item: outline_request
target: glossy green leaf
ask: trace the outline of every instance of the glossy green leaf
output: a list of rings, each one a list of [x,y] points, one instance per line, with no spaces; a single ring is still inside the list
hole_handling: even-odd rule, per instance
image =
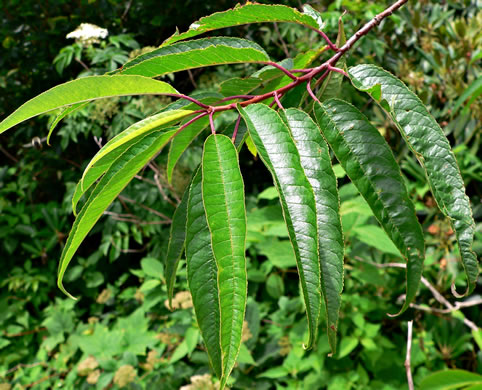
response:
[[[134,144],[116,159],[94,189],[86,203],[75,220],[61,256],[58,273],[58,286],[63,292],[72,297],[63,287],[62,280],[67,267],[78,248],[89,232],[106,209],[130,181],[149,160],[154,157],[170,138],[174,134],[175,130],[168,132],[158,132],[147,135]]]
[[[223,64],[246,63],[261,63],[270,61],[269,57],[261,46],[251,41],[239,38],[223,37],[217,37],[213,38],[206,38],[185,42],[181,42],[168,46],[162,47],[142,55],[125,64],[119,74],[127,75],[131,74],[151,77],[155,77],[171,73],[190,69]]]
[[[318,127],[308,114],[300,110],[294,109],[287,109],[282,114],[290,130],[299,152],[303,169],[314,191],[316,206],[318,228],[319,258],[321,270],[321,286],[325,302],[327,317],[327,326],[330,345],[334,354],[336,349],[336,333],[343,286],[343,272],[344,244],[339,211],[339,200],[337,188],[337,181],[332,168],[328,147],[322,136]]]
[[[375,216],[387,234],[407,261],[407,274],[406,299],[400,313],[406,310],[416,294],[422,273],[424,256],[424,241],[422,229],[416,216],[414,206],[410,199],[401,174],[400,169],[386,141],[378,131],[358,109],[342,100],[331,99],[322,104],[315,104],[315,114],[320,127],[325,137],[350,179],[356,186],[371,208]]]
[[[84,172],[82,179],[82,189],[85,190],[85,185],[89,183],[89,175],[94,177],[97,175],[98,169],[93,169],[100,165],[100,170],[102,167],[102,161],[104,157],[115,150],[133,139],[149,132],[154,129],[158,129],[166,125],[179,120],[187,116],[191,115],[194,111],[186,110],[171,110],[169,111],[164,111],[158,114],[146,118],[134,124],[107,142],[97,153],[88,164]]]
[[[314,192],[303,170],[300,159],[300,155],[287,127],[276,112],[264,104],[253,104],[244,109],[238,106],[238,108],[247,125],[249,133],[258,151],[258,154],[271,173],[279,193],[284,216],[293,248],[295,253],[308,320],[309,332],[309,338],[306,347],[311,348],[316,338],[321,302],[321,290],[320,267],[318,258],[317,221]]]
[[[221,344],[220,305],[218,283],[218,268],[213,253],[211,243],[211,235],[207,224],[202,195],[202,170],[198,169],[191,184],[187,210],[186,245],[187,274],[189,287],[197,320],[207,351],[211,366],[218,377],[221,378],[223,370]]]
[[[205,141],[202,162],[202,193],[207,221],[211,234],[212,249],[218,268],[218,283],[220,304],[221,326],[221,346],[223,366],[223,373],[221,379],[221,389],[223,389],[235,363],[241,343],[242,330],[247,300],[247,275],[245,254],[246,238],[246,215],[244,195],[244,185],[240,170],[236,148],[228,137],[216,134],[208,137]]]
[[[355,87],[370,94],[379,105],[389,114],[426,173],[431,190],[440,209],[450,219],[455,231],[468,284],[465,294],[472,292],[475,287],[478,274],[478,262],[475,254],[472,249],[475,226],[469,200],[465,193],[464,185],[456,159],[442,130],[418,97],[412,92],[397,78],[390,73],[378,67],[371,65],[359,65],[349,69],[349,74]],[[453,294],[459,295],[453,287]]]
[[[78,79],[59,85],[39,95],[25,103],[0,123],[0,134],[19,123],[28,119],[55,109],[82,102],[116,96],[154,94],[174,94],[178,93],[174,88],[167,83],[140,76],[92,76]]]
[[[422,380],[420,387],[421,390],[446,390],[464,388],[467,386],[482,385],[482,376],[468,371],[455,369],[440,371],[431,374]]]
[[[176,165],[181,156],[184,152],[198,135],[209,125],[209,119],[207,116],[196,121],[188,126],[184,129],[177,135],[173,139],[171,143],[168,155],[168,159],[166,171],[168,180],[170,184],[172,181],[172,176]]]
[[[185,191],[182,198],[173,215],[170,229],[170,233],[166,259],[165,273],[169,305],[172,311],[172,301],[174,285],[178,264],[185,246],[186,232],[187,209],[190,184]]]
[[[206,16],[191,24],[190,29],[186,32],[180,34],[177,32],[167,40],[163,42],[162,46],[170,45],[178,41],[190,38],[218,29],[237,26],[254,23],[277,22],[289,22],[304,25],[310,28],[320,28],[318,21],[308,14],[302,13],[296,9],[281,5],[268,5],[249,3],[242,6],[238,5],[232,9]]]

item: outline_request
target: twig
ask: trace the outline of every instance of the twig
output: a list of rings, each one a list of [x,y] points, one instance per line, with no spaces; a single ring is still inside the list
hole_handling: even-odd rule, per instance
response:
[[[190,80],[193,85],[194,89],[197,89],[198,87],[191,70],[189,69],[187,69],[188,75]]]
[[[4,331],[4,336],[10,338],[15,337],[19,337],[23,336],[40,332],[43,332],[47,330],[47,328],[43,327],[39,328],[38,328],[30,330],[17,333],[14,333],[10,334]]]
[[[127,15],[132,5],[133,0],[130,0],[127,5],[121,17],[121,21],[123,21]]]
[[[413,320],[409,320],[408,323],[407,344],[406,357],[404,365],[406,369],[406,373],[408,385],[409,390],[414,390],[414,386],[411,369],[411,356],[412,338]]]
[[[125,201],[136,205],[160,217],[166,220],[166,221],[170,221],[170,218],[168,217],[164,214],[156,210],[142,204],[138,203],[134,200],[121,195],[119,195],[119,198]]]
[[[147,248],[147,244],[142,247],[143,248],[137,249],[123,249],[117,246],[114,241],[112,237],[111,236],[110,242],[114,248],[116,248],[119,252],[124,253],[140,253],[144,252]]]
[[[18,364],[7,371],[6,370],[5,375],[8,375],[17,370],[20,368],[32,368],[38,366],[48,367],[48,364],[44,362],[37,362],[35,363],[28,364],[20,363]]]
[[[157,169],[157,171],[154,176],[154,180],[157,187],[163,199],[175,207],[177,207],[177,206],[176,202],[172,201],[167,195],[164,190],[162,185],[160,181],[160,173]],[[152,166],[150,164],[150,166],[152,170]]]
[[[307,90],[309,94],[312,98],[314,100],[318,102],[320,101],[318,99],[312,90],[311,85],[311,80],[308,80],[307,85],[306,83],[307,89]]]
[[[74,58],[74,60],[80,64],[86,71],[90,71],[90,68],[79,58]]]
[[[482,299],[478,299],[464,302],[457,302],[452,304],[436,290],[434,286],[424,277],[422,275],[421,281],[430,291],[436,300],[447,308],[445,309],[440,309],[418,305],[412,302],[409,306],[415,309],[428,312],[444,314],[449,314],[462,308],[478,305],[482,303]],[[405,269],[407,264],[401,263],[386,263],[380,264],[367,261],[357,256],[353,257],[358,261],[380,268],[400,268]],[[475,323],[464,317],[463,320],[464,324],[471,329],[476,331],[479,329]]]
[[[172,97],[184,99],[192,102],[201,107],[205,109],[207,109],[210,107],[196,99],[183,94],[163,94],[166,96],[170,96]]]
[[[343,70],[339,68],[329,65],[328,67],[328,71],[333,71],[341,74],[346,77],[349,77],[347,73]]]
[[[337,48],[335,44],[333,44],[326,34],[322,31],[318,29],[313,27],[308,27],[312,30],[316,32],[324,39],[327,44],[329,48],[337,52],[338,51],[341,49]]]
[[[276,90],[278,94],[282,94],[291,89],[304,82],[308,82],[322,72],[327,70],[330,66],[334,67],[338,60],[348,51],[352,48],[355,43],[383,20],[407,2],[409,0],[398,0],[391,6],[376,16],[359,30],[328,60],[319,66],[314,68],[308,73],[294,80],[285,86]],[[265,100],[272,97],[274,91],[272,91],[239,103],[237,103],[243,107]],[[236,109],[236,103],[220,106],[210,107],[210,110],[218,112]]]
[[[22,145],[23,148],[35,148],[39,149],[42,147],[42,143],[46,141],[47,140],[47,136],[41,138],[37,137],[33,137],[31,141],[31,142]]]
[[[288,56],[289,58],[289,51],[285,42],[282,36],[277,23],[273,23],[274,27],[275,30],[282,45],[283,50],[287,58]]]
[[[175,132],[171,138],[173,138],[176,136],[187,127],[191,124],[205,116],[209,114],[207,112],[203,112],[201,113],[184,124]]]
[[[26,385],[23,385],[27,388],[32,388],[37,385],[45,381],[60,375],[64,374],[66,372],[58,372],[60,373],[55,373],[48,376],[46,376],[30,384]]]
[[[233,132],[232,139],[233,145],[235,142],[238,131],[241,119],[241,115],[239,113],[237,120],[235,124],[235,127]]]
[[[250,99],[254,97],[254,95],[233,95],[219,100],[218,102],[224,102],[236,99]]]
[[[95,142],[99,148],[100,150],[103,147],[102,142],[102,137],[99,137],[95,136],[93,137]]]
[[[7,157],[15,163],[18,163],[19,160],[12,155],[5,149],[0,145],[0,151]]]
[[[296,80],[299,78],[296,76],[291,72],[287,69],[280,65],[275,62],[268,61],[270,62],[265,62],[265,64],[276,68],[280,70],[293,80],[297,81]]]

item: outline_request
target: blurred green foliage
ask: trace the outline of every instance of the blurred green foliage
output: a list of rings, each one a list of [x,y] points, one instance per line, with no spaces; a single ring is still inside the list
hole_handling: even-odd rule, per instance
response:
[[[171,187],[165,177],[167,154],[166,150],[125,190],[87,239],[64,279],[79,301],[67,300],[55,286],[56,265],[72,219],[70,199],[83,168],[99,146],[137,120],[164,107],[170,100],[150,96],[97,101],[63,121],[49,147],[42,141],[40,148],[32,147],[31,138],[47,134],[46,121],[30,121],[21,130],[0,138],[0,256],[4,270],[0,279],[0,389],[86,389],[90,388],[171,389],[215,389],[194,317],[182,260],[172,313],[167,308],[163,264],[172,212],[199,158],[203,139],[197,139],[179,161]],[[452,368],[482,373],[482,333],[464,325],[464,318],[481,325],[482,313],[479,305],[445,314],[414,310],[394,319],[385,314],[397,312],[404,286],[403,269],[379,267],[383,263],[401,261],[364,202],[336,165],[346,246],[344,295],[340,321],[338,354],[330,358],[327,336],[320,337],[317,348],[306,352],[302,345],[307,330],[295,267],[275,190],[268,186],[270,176],[246,148],[240,157],[247,187],[249,298],[241,352],[230,384],[237,389],[405,389],[406,320],[415,318],[411,361],[416,386],[433,371]],[[144,47],[158,45],[178,27],[182,30],[198,17],[233,5],[225,1],[206,2],[187,1],[182,9],[173,2],[163,4],[161,13],[157,2],[80,1],[75,3],[58,0],[49,3],[12,1],[1,5],[0,118],[40,91],[81,74],[99,74],[116,68]],[[420,96],[449,137],[457,157],[474,210],[474,217],[480,221],[482,164],[477,154],[481,140],[481,67],[482,15],[478,1],[422,1],[412,1],[360,42],[347,57],[347,64],[375,62],[394,72]],[[385,115],[345,83],[344,98],[367,105],[365,111],[390,143],[402,167],[426,233],[427,251],[424,276],[450,301],[450,282],[463,283],[463,275],[457,267],[454,235],[435,206],[422,171]],[[298,26],[280,24],[233,28],[225,34],[245,36],[264,45],[272,56],[280,60],[317,44],[315,34]],[[350,0],[310,2],[325,16],[327,33],[332,37],[343,9],[347,37],[365,21],[383,9],[388,1]],[[235,65],[173,75],[169,80],[183,92],[216,91],[226,78],[245,75],[253,66]],[[98,43],[83,45],[64,39],[81,22],[90,22],[109,29],[110,36]],[[416,302],[426,308],[442,308],[427,288],[422,287]],[[480,257],[482,233],[479,226],[474,248]],[[434,376],[422,383],[434,383]]]

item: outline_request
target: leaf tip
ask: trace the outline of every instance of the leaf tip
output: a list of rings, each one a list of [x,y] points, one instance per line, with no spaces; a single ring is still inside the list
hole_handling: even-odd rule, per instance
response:
[[[66,295],[70,298],[76,301],[79,299],[77,298],[72,295],[67,291],[66,291],[64,287],[61,279],[59,278],[58,282],[57,283],[58,288]]]
[[[456,291],[455,283],[454,281],[451,285],[451,291],[453,296],[460,299],[468,295],[471,291],[472,290],[470,285],[468,285],[464,293],[462,294],[461,294]]]

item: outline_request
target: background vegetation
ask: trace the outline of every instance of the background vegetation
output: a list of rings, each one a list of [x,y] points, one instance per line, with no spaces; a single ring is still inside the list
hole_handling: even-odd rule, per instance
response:
[[[62,123],[48,148],[44,141],[49,117],[33,120],[0,137],[0,257],[3,270],[0,277],[0,389],[103,388],[162,389],[215,389],[193,314],[183,264],[179,273],[174,313],[165,308],[166,290],[163,275],[163,261],[173,209],[201,155],[202,136],[182,157],[169,186],[165,177],[167,150],[128,187],[89,236],[66,275],[65,283],[79,301],[68,300],[55,286],[57,262],[72,220],[70,198],[84,166],[102,143],[142,117],[155,112],[171,100],[157,97],[129,97],[95,102]],[[400,389],[407,386],[404,368],[407,319],[415,318],[412,363],[416,386],[431,372],[447,368],[458,368],[482,374],[481,307],[476,305],[444,314],[431,309],[445,309],[423,285],[415,307],[398,319],[385,316],[397,311],[404,288],[404,270],[382,266],[402,259],[379,227],[366,204],[338,168],[342,216],[346,245],[344,294],[340,320],[338,353],[330,358],[327,336],[320,337],[316,350],[305,352],[302,347],[307,329],[295,268],[276,193],[269,185],[269,174],[247,149],[242,152],[241,163],[247,189],[249,297],[243,347],[231,382],[234,389]],[[148,46],[158,45],[178,28],[184,31],[196,18],[235,5],[227,1],[186,1],[183,8],[176,8],[175,2],[135,1],[92,0],[75,2],[59,0],[49,2],[15,1],[0,4],[0,118],[4,117],[23,102],[54,85],[85,74],[100,74],[116,68]],[[457,157],[473,207],[475,220],[480,220],[482,164],[477,154],[481,140],[482,117],[481,100],[482,15],[478,1],[412,1],[360,42],[347,58],[347,63],[374,62],[394,72],[417,92],[449,137]],[[435,207],[423,173],[386,116],[347,84],[344,98],[358,103],[383,132],[403,168],[428,244],[424,276],[447,299],[454,303],[449,284],[465,280],[457,265],[454,233]],[[245,36],[263,45],[271,56],[280,60],[319,43],[313,33],[298,26],[281,24],[241,27],[225,31],[226,35]],[[347,36],[365,21],[384,9],[387,1],[341,0],[309,2],[324,14],[328,35],[335,39],[338,18],[346,8],[344,19]],[[183,93],[215,92],[224,79],[254,71],[252,65],[210,68],[168,77],[170,82]],[[80,44],[64,38],[83,21],[109,29],[109,37],[96,43]],[[479,227],[474,248],[480,257],[482,235]],[[477,291],[470,299],[481,302]]]

